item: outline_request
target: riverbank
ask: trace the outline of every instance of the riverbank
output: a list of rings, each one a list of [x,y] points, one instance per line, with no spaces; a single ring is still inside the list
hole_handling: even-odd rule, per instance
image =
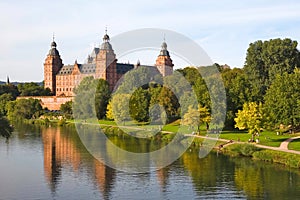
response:
[[[261,144],[251,144],[247,142],[251,135],[240,131],[237,132],[223,131],[217,139],[206,137],[206,132],[203,126],[200,135],[185,134],[186,137],[194,137],[191,148],[200,148],[203,144],[204,139],[212,139],[217,140],[213,150],[229,156],[236,157],[240,156],[244,157],[248,157],[254,160],[260,160],[273,163],[278,163],[283,164],[289,167],[300,168],[300,151],[292,150],[288,150],[288,144],[285,144],[286,148],[284,149],[280,148],[280,145],[288,139],[292,137],[299,136],[299,134],[292,134],[279,135],[273,131],[266,131],[262,132],[259,138]],[[105,133],[105,134],[114,135],[125,137],[130,136],[124,132],[130,132],[130,135],[138,137],[143,136],[152,140],[160,140],[166,142],[171,141],[180,128],[180,121],[175,122],[164,126],[159,130],[154,130],[154,127],[142,124],[129,126],[119,126],[113,121],[103,120],[99,120],[99,124]],[[74,125],[74,120],[66,120],[62,119],[58,120],[42,120],[31,120],[26,123],[50,126],[63,126]],[[299,149],[300,143],[299,139],[293,142],[293,149]],[[89,124],[89,121],[83,123]]]

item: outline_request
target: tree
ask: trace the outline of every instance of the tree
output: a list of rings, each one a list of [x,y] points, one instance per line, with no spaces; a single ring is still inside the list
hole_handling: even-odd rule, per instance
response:
[[[265,95],[266,91],[270,85],[277,75],[281,75],[286,72],[287,73],[293,73],[294,69],[300,66],[300,54],[297,48],[297,41],[293,41],[290,39],[270,39],[272,40],[262,42],[260,40],[250,44],[247,53],[246,60],[244,68],[246,76],[249,81],[251,87],[251,91],[250,96],[251,101],[259,102],[263,101],[263,96]]]
[[[139,122],[145,122],[149,120],[149,110],[150,96],[147,90],[145,90],[140,87],[131,95],[130,100],[129,106],[130,112],[130,116],[135,120]]]
[[[227,107],[225,126],[228,128],[234,128],[234,123],[235,113],[236,113],[243,108],[243,103],[248,102],[249,92],[250,94],[249,87],[250,89],[249,83],[245,77],[245,75],[243,69],[235,68],[233,69],[227,69],[222,71],[222,76],[226,92],[226,109]]]
[[[10,125],[8,120],[5,118],[1,116],[0,117],[0,136],[2,136],[8,139],[10,136],[13,130],[13,129]]]
[[[8,84],[4,85],[0,85],[0,95],[5,94],[10,94],[12,95],[15,100],[16,98],[19,94],[19,92],[17,86],[16,86],[12,84]]]
[[[50,89],[49,88],[45,89],[44,88],[43,86],[38,84],[39,83],[31,82],[30,83],[26,83],[18,84],[18,89],[20,93],[20,96],[51,96],[52,94]]]
[[[157,101],[159,105],[163,106],[165,111],[167,115],[168,122],[172,121],[174,119],[179,116],[179,109],[180,105],[178,99],[170,89],[166,87],[162,87],[160,94],[158,96]]]
[[[118,123],[122,122],[125,123],[125,121],[130,119],[129,108],[130,95],[128,94],[117,94],[113,95],[111,102],[112,109],[112,113],[114,120]]]
[[[64,114],[66,118],[72,118],[73,111],[72,106],[72,101],[67,101],[67,102],[63,104],[62,103],[60,107],[60,111]]]
[[[243,108],[243,110],[238,110],[238,113],[236,114],[236,118],[234,119],[236,123],[235,127],[240,129],[241,130],[248,129],[248,131],[252,136],[252,140],[253,140],[256,133],[260,133],[260,131],[262,127],[262,121],[263,117],[262,108],[262,104],[258,104],[255,102],[252,102],[248,103],[244,103]]]
[[[14,99],[14,98],[11,93],[7,93],[0,95],[0,116],[4,116],[8,113],[7,112],[6,106],[9,101],[13,101]]]
[[[109,85],[107,81],[103,79],[97,79],[99,80],[95,80],[97,85],[95,97],[95,107],[98,120],[99,119],[101,119],[105,117],[107,109],[107,105],[110,98],[111,93],[110,92]]]
[[[106,118],[110,120],[114,120],[113,111],[112,105],[112,101],[109,101],[108,105],[107,106]]]
[[[10,120],[27,119],[33,119],[37,118],[41,115],[43,110],[39,100],[30,98],[31,99],[16,99],[18,100],[8,102],[7,107],[7,113],[8,117]]]
[[[200,105],[198,105],[198,109],[193,108],[193,106],[189,106],[188,108],[188,112],[183,116],[183,122],[182,120],[183,125],[187,125],[192,127],[196,126],[198,131],[200,134],[200,125],[204,123],[206,123],[207,126],[210,121],[211,121],[211,117],[209,112],[207,108]]]
[[[300,70],[296,69],[294,74],[285,73],[282,75],[277,75],[277,76],[268,90],[265,96],[265,106],[264,104],[266,114],[268,118],[267,121],[270,125],[274,127],[283,124],[287,126],[290,125],[293,127],[300,125],[300,101],[299,103],[300,95]]]

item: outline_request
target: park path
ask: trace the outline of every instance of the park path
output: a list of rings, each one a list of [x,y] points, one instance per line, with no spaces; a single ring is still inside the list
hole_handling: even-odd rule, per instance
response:
[[[288,150],[288,144],[292,141],[296,139],[299,139],[300,137],[300,136],[295,137],[289,138],[281,143],[279,148]]]
[[[237,143],[244,144],[248,142],[241,142],[233,141],[225,139],[221,139],[210,137],[197,135],[187,134],[184,136],[195,137],[206,139],[217,140],[226,142],[226,143],[223,147],[231,145]],[[256,144],[252,144],[260,148],[268,149],[272,150],[285,152],[289,153],[298,154],[300,155],[300,151],[291,150],[279,147],[273,147],[264,145]],[[296,136],[298,137],[290,138],[288,139],[292,139],[289,141],[292,141],[294,139],[300,138],[300,136]],[[284,141],[285,142],[288,140]]]

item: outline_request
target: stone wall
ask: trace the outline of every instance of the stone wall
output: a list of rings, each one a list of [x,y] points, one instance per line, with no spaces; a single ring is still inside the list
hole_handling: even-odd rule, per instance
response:
[[[75,97],[67,97],[49,96],[27,96],[25,97],[19,97],[16,99],[28,99],[30,98],[37,99],[41,100],[41,104],[43,108],[48,108],[50,110],[58,110],[60,109],[60,105],[66,103],[68,101],[74,100],[72,99]]]

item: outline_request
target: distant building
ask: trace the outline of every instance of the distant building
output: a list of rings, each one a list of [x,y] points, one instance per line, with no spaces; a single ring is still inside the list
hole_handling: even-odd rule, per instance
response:
[[[59,53],[56,42],[54,40],[51,44],[51,48],[45,60],[44,67],[44,87],[50,89],[56,97],[70,97],[74,96],[74,89],[84,77],[91,76],[104,79],[108,82],[111,90],[112,90],[120,78],[127,72],[135,68],[140,66],[139,61],[136,65],[130,64],[118,63],[108,35],[106,33],[103,38],[103,42],[99,48],[94,48],[90,55],[88,57],[86,63],[80,64],[75,61],[75,63],[70,65],[64,65]],[[167,76],[173,74],[173,63],[168,50],[166,42],[163,42],[161,46],[161,50],[156,60],[155,66],[148,66],[151,67],[155,67],[163,76]]]

